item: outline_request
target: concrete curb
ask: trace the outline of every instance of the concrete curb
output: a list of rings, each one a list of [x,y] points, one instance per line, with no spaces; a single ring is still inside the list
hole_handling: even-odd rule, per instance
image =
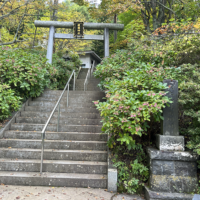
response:
[[[117,192],[117,168],[113,166],[113,164],[111,158],[112,160],[112,156],[108,147],[108,171],[107,176],[108,174],[107,182],[108,192],[113,192],[113,193]]]
[[[33,98],[28,98],[24,104],[22,106],[14,115],[10,120],[5,126],[6,127],[3,127],[0,131],[0,139],[4,137],[4,135],[5,131],[9,130],[11,125],[11,124],[16,122],[16,117],[17,117],[21,115],[21,111],[24,111],[25,110],[25,106],[28,106],[29,105],[29,101],[33,100],[31,99]]]

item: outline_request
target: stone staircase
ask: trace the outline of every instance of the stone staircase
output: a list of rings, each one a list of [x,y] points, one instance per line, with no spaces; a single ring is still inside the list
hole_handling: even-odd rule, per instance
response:
[[[85,70],[80,72],[76,91],[69,91],[69,108],[66,107],[66,91],[61,101],[60,112],[60,119],[59,132],[57,132],[57,120],[58,112],[56,111],[47,128],[44,149],[43,174],[39,173],[40,169],[41,155],[41,131],[58,99],[62,91],[58,91],[46,89],[40,97],[33,99],[29,103],[11,125],[10,130],[4,131],[4,138],[0,139],[0,184],[11,185],[49,186],[84,187],[103,188],[107,188],[107,147],[106,143],[107,139],[107,134],[101,134],[101,128],[102,126],[99,112],[95,107],[92,101],[96,100],[100,100],[104,97],[104,93],[99,91],[95,91],[97,81],[93,78],[90,83],[89,91],[82,91],[81,83],[84,79]]]

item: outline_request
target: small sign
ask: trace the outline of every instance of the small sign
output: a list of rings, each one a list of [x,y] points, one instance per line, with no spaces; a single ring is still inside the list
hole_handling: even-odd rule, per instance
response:
[[[84,22],[74,22],[74,37],[77,38],[83,38],[84,36]]]

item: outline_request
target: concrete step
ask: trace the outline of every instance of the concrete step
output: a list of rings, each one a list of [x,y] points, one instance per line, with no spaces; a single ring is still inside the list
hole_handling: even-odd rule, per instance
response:
[[[96,133],[78,132],[71,132],[73,133],[67,132],[46,132],[45,135],[45,139],[48,140],[69,140],[88,141],[107,141],[107,134]],[[8,138],[23,139],[41,139],[41,132],[33,131],[22,131],[8,130],[10,131],[6,131],[4,135],[4,138]]]
[[[70,107],[66,108],[65,106],[65,108],[62,106],[60,106],[60,112],[75,113],[99,113],[99,111],[95,108],[91,108],[75,107],[77,108]],[[51,112],[54,108],[54,106],[42,106],[44,107],[38,106],[26,106],[25,109],[25,111],[36,111],[47,112]],[[58,106],[57,109],[55,110],[58,110]]]
[[[102,123],[100,119],[88,119],[72,118],[64,118],[66,119],[60,118],[60,124],[65,125],[102,125]],[[38,117],[19,117],[17,118],[16,119],[16,123],[26,123],[41,124],[45,124],[47,122],[48,118],[49,117],[44,118]],[[57,117],[53,117],[50,121],[50,124],[57,124]]]
[[[103,97],[104,99],[105,95],[100,97],[101,98],[97,97],[85,97],[84,99],[84,96],[78,96],[78,94],[76,99],[76,97],[70,98],[69,96],[69,105],[74,102],[79,103],[92,103],[92,102],[97,100],[101,101]],[[42,97],[33,98],[33,101],[50,101],[57,102],[57,101],[59,97],[58,96],[50,95],[52,96]],[[67,102],[67,98],[65,97],[63,97],[61,101],[62,102],[65,104]]]
[[[93,174],[107,174],[107,162],[102,162],[82,161],[73,161],[57,160],[51,161],[53,160],[44,160],[43,163],[43,172],[60,173],[72,173]],[[39,172],[40,170],[40,166],[41,160],[25,159],[8,159],[2,158],[4,159],[0,159],[0,171],[9,171],[18,172],[16,171],[23,172]]]
[[[84,91],[84,89],[87,91],[101,91],[99,87],[93,86],[88,87],[84,88],[83,86],[76,86],[76,90],[79,91]]]
[[[93,77],[92,78],[88,78],[88,82],[90,82],[99,83],[100,81],[101,80]],[[83,79],[77,79],[75,85],[80,83],[81,82],[85,82],[85,78]]]
[[[89,96],[104,96],[105,94],[104,92],[88,91],[71,91],[70,89],[69,94],[70,97],[76,96],[75,97],[78,95]],[[45,90],[44,91],[41,95],[41,96],[45,95],[43,96],[48,95],[62,95],[60,94],[64,91],[62,90],[47,90],[49,89]],[[66,98],[67,94],[67,91],[65,91],[64,95]]]
[[[44,160],[64,160],[85,161],[89,161],[106,162],[107,160],[107,151],[81,150],[69,150],[45,149],[44,152]],[[28,149],[22,148],[24,149],[18,148],[0,148],[0,158],[4,158],[23,159],[41,159],[41,149]]]
[[[101,119],[100,114],[98,113],[73,113],[61,112],[60,114],[60,118],[67,119],[75,118],[82,119]],[[21,114],[22,117],[42,117],[40,118],[46,117],[48,118],[50,116],[51,112],[47,112],[33,111],[22,111]],[[58,112],[55,112],[53,116],[53,117],[57,118],[58,114]]]
[[[88,68],[84,68],[86,69],[82,68],[79,73],[78,78],[78,79],[81,78],[85,79],[87,75],[88,71]]]
[[[46,149],[55,149],[82,150],[107,150],[107,142],[101,141],[78,141],[54,140],[45,140],[44,147]],[[0,139],[0,146],[4,148],[12,147],[13,148],[28,148],[41,149],[41,140],[19,139]]]
[[[40,173],[30,172],[15,172],[11,173],[10,171],[3,171],[1,172],[0,173],[0,179],[2,184],[7,185],[19,185],[42,186],[69,187],[81,187],[102,188],[107,188],[107,176],[103,174],[88,174],[68,173],[47,173],[49,172],[43,173],[40,177]]]
[[[95,106],[93,102],[79,102],[73,101],[69,103],[69,107],[74,107],[89,108],[95,108]],[[43,106],[48,107],[46,106],[53,107],[56,105],[57,101],[30,101],[29,104],[29,106]],[[65,107],[64,108],[67,106],[67,102],[63,101],[61,101],[61,107]]]
[[[101,125],[62,125],[60,124],[59,128],[59,132],[85,132],[96,133],[100,133],[101,131]],[[19,123],[13,123],[15,124],[11,124],[10,130],[28,131],[42,131],[42,128],[43,130],[45,124],[37,124]],[[55,125],[49,124],[46,130],[47,131],[53,131],[53,132],[57,131],[57,125]]]
[[[98,88],[86,88],[87,91],[102,91]],[[77,91],[83,91],[85,89],[83,88],[77,88]]]

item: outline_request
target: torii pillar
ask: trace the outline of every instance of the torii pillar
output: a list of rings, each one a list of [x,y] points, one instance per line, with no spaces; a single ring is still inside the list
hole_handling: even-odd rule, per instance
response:
[[[36,20],[34,23],[36,27],[45,27],[49,28],[49,35],[47,51],[47,58],[49,63],[52,64],[53,48],[54,39],[72,39],[91,40],[104,40],[104,57],[109,57],[109,31],[112,30],[123,30],[124,28],[124,24],[108,23],[84,23],[84,29],[87,29],[92,30],[90,29],[97,30],[104,30],[104,35],[84,35],[84,37],[80,38],[74,37],[74,35],[73,34],[69,34],[55,33],[55,28],[68,28],[72,29],[75,23],[71,22],[49,21],[40,21]]]

